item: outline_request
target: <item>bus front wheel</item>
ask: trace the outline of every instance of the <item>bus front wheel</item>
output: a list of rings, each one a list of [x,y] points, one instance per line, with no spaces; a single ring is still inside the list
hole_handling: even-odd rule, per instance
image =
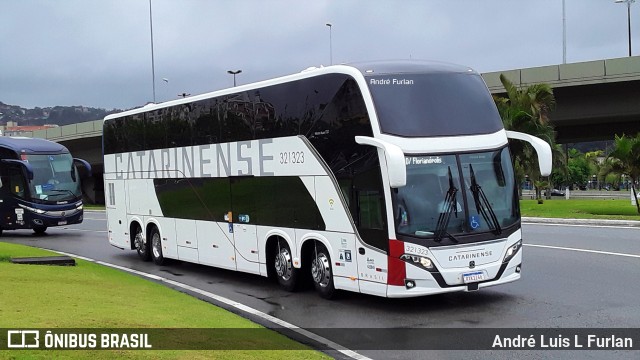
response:
[[[47,227],[45,226],[34,226],[33,229],[34,233],[38,235],[41,235],[45,233],[47,229]]]
[[[329,299],[334,298],[335,290],[333,279],[330,255],[325,246],[318,242],[315,245],[313,260],[311,266],[311,274],[315,289],[322,298]]]
[[[157,265],[163,265],[165,261],[162,251],[161,237],[158,229],[155,226],[150,229],[151,254],[153,262]]]
[[[299,269],[297,269],[293,266],[292,255],[291,251],[287,243],[284,239],[279,239],[277,245],[273,265],[278,282],[282,288],[288,291],[293,291],[296,289],[298,277]]]
[[[149,243],[144,236],[142,230],[140,226],[136,224],[134,232],[134,245],[140,258],[144,261],[150,261],[150,248]]]

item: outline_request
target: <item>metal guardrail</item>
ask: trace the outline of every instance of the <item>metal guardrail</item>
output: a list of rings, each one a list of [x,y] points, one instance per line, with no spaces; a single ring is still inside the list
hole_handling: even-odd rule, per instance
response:
[[[640,80],[640,56],[627,57],[557,65],[483,73],[482,75],[491,93],[503,93],[505,90],[499,79],[500,74],[504,74],[515,86],[525,86],[540,83],[546,83],[554,87],[559,87],[592,84],[596,83]]]
[[[630,190],[611,191],[603,190],[571,190],[569,193],[569,199],[627,199],[631,202],[631,197]],[[531,190],[522,190],[522,199],[535,199],[535,191]],[[550,198],[555,199],[563,200],[567,198],[564,196],[553,196]],[[544,194],[542,198],[546,198]]]
[[[95,121],[90,121],[73,124],[42,130],[38,130],[30,132],[25,132],[22,136],[41,138],[57,142],[90,137],[102,137],[102,128],[103,120],[93,120]]]

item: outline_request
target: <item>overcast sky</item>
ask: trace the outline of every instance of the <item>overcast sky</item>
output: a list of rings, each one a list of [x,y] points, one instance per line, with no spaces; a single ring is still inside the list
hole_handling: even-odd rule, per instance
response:
[[[331,23],[333,63],[406,58],[438,60],[467,65],[481,72],[487,72],[559,64],[563,62],[562,47],[563,41],[562,0],[424,0],[420,1],[334,0],[152,0],[153,37],[157,102],[173,99],[184,92],[194,95],[233,86],[233,78],[226,71],[242,69],[236,80],[241,84],[296,73],[310,66],[328,65],[330,61],[329,28],[326,23]],[[81,105],[95,107],[124,109],[142,105],[153,100],[149,5],[149,0],[2,0],[0,8],[0,102],[29,108],[62,105]],[[566,0],[566,50],[568,63],[628,56],[627,7],[612,0]],[[631,5],[633,53],[640,55],[640,2]]]

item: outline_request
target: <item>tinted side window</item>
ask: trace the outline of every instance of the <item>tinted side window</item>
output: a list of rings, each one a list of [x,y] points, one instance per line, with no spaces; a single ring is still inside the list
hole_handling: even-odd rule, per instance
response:
[[[226,116],[224,99],[220,98],[215,98],[197,102],[193,104],[193,114],[194,124],[193,128],[194,136],[194,145],[201,145],[225,142],[229,141],[228,129],[225,125],[224,120]]]
[[[155,190],[164,216],[175,218],[215,221],[221,222],[225,221],[224,216],[227,212],[231,211],[231,199],[229,178],[202,178],[172,179],[154,179]]]
[[[233,215],[233,222],[239,222],[239,215],[248,216],[244,222],[256,225],[262,225],[321,230],[326,228],[316,204],[298,176],[289,177],[243,177],[221,178],[163,179],[154,179],[155,190],[164,216],[176,218],[225,222],[224,216],[231,210]]]
[[[263,225],[320,230],[325,230],[325,225],[316,203],[298,176],[286,176],[284,177],[231,177],[234,221],[238,221],[238,215],[249,215],[250,223]]]
[[[125,136],[126,130],[124,127],[125,122],[125,118],[118,118],[105,121],[103,128],[103,139],[104,153],[109,154],[127,152],[127,140]]]
[[[326,75],[268,87],[175,106],[107,121],[104,125],[104,139],[105,153],[111,153],[226,142],[300,135],[307,136],[328,164],[352,156],[357,146],[352,138],[356,135],[371,136],[372,132],[362,96],[354,80],[347,75],[337,74]]]
[[[128,152],[137,151],[141,151],[145,150],[145,129],[144,114],[134,114],[136,115],[129,116],[125,118],[125,130],[124,132],[127,139],[126,143]]]
[[[155,149],[167,147],[168,135],[165,119],[169,117],[170,109],[161,109],[146,113],[144,122],[145,126],[145,143],[144,145],[145,149]]]
[[[193,123],[196,121],[192,115],[192,111],[193,104],[184,104],[182,105],[175,106],[168,108],[163,120],[165,125],[167,136],[167,145],[169,148],[189,146],[193,144],[192,140],[193,130]]]

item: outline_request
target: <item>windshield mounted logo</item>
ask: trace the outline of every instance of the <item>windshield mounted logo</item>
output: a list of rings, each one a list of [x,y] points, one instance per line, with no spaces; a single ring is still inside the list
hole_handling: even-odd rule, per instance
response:
[[[414,80],[412,79],[398,78],[394,78],[378,79],[372,78],[368,81],[370,85],[414,85]]]

